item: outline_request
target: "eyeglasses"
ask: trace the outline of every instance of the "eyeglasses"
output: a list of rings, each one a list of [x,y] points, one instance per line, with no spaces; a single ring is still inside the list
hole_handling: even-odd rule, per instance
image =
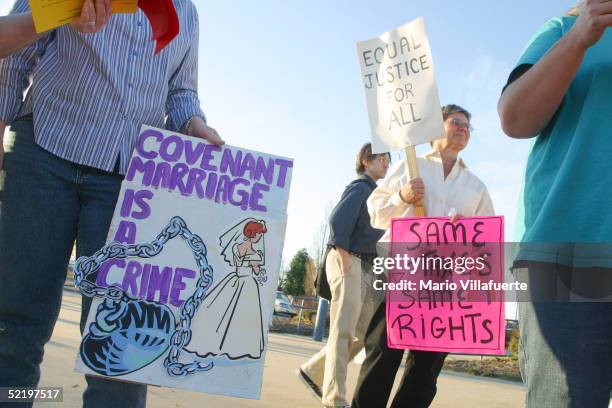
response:
[[[384,153],[386,154],[381,154],[376,157],[376,160],[380,161],[384,163],[388,163],[390,162],[390,158],[389,154]]]
[[[474,130],[474,129],[470,123],[469,122],[465,122],[459,119],[455,118],[451,118],[450,121],[453,125],[460,128],[463,127],[467,130],[471,132]]]

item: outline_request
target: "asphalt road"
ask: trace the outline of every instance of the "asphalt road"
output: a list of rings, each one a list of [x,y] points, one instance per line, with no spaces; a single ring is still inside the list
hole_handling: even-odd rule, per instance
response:
[[[320,348],[322,344],[300,336],[280,334],[270,334],[264,374],[262,397],[260,401],[210,395],[162,387],[149,387],[148,407],[155,408],[184,407],[252,407],[279,408],[284,407],[308,408],[321,406],[307,391],[294,374],[294,370]],[[67,289],[64,294],[61,313],[52,338],[46,348],[42,371],[41,386],[62,386],[64,390],[64,403],[38,403],[34,407],[80,407],[85,383],[83,376],[73,371],[75,358],[80,339],[78,325],[80,310],[80,295]],[[438,394],[432,408],[464,408],[485,407],[490,408],[521,407],[525,392],[524,387],[520,384],[447,372],[443,372],[438,383]],[[353,389],[358,375],[359,365],[353,362],[349,368],[349,389]]]

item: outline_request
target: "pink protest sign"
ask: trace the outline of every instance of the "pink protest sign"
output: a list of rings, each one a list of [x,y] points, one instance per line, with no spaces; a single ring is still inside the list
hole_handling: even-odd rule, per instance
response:
[[[505,336],[503,248],[503,217],[470,217],[451,224],[448,217],[393,219],[391,227],[392,243],[386,265],[388,271],[387,290],[387,345],[392,348],[472,354],[503,355],[505,351]]]

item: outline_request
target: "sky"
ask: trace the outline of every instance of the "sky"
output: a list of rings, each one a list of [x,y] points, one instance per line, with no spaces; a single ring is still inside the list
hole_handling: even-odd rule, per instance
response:
[[[355,155],[362,144],[370,139],[370,131],[355,42],[371,38],[419,17],[424,18],[434,60],[441,103],[459,104],[472,112],[475,130],[468,147],[462,155],[470,170],[484,181],[490,191],[497,213],[506,216],[506,240],[513,240],[515,215],[525,162],[531,142],[510,139],[501,132],[496,106],[500,92],[526,43],[539,27],[549,18],[562,14],[573,5],[573,0],[504,1],[392,1],[380,2],[360,0],[324,1],[268,1],[197,2],[201,20],[200,69],[200,88],[202,101],[211,125],[216,126],[229,143],[295,158],[284,258],[286,264],[299,248],[306,247],[312,253],[321,222],[325,220],[326,210],[337,202],[345,186],[354,178]],[[419,146],[418,152],[424,153],[429,149]]]
[[[476,0],[460,2],[447,0],[411,1],[322,0],[300,1],[260,0],[208,1],[194,0],[200,15],[199,67],[199,95],[210,125],[216,128],[229,144],[295,159],[288,211],[288,222],[283,257],[285,266],[300,248],[306,247],[312,254],[327,212],[337,201],[345,186],[354,178],[355,155],[362,144],[369,140],[370,130],[356,51],[356,42],[371,38],[419,17],[424,18],[433,56],[441,103],[461,105],[473,114],[474,129],[468,148],[461,154],[470,170],[484,181],[490,191],[497,213],[506,216],[506,240],[512,240],[521,181],[530,142],[510,139],[501,131],[496,109],[497,100],[509,74],[529,38],[548,18],[562,14],[573,5],[574,0],[506,0],[494,1]],[[0,0],[0,16],[7,13],[13,0]],[[424,154],[427,149],[419,145],[417,151]]]

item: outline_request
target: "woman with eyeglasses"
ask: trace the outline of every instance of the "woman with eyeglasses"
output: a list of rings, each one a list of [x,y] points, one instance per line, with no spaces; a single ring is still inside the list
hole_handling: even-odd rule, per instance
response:
[[[385,231],[379,242],[388,245],[391,241],[391,219],[416,216],[415,206],[421,202],[428,216],[451,216],[452,223],[462,216],[493,216],[495,212],[487,187],[476,175],[469,171],[459,154],[468,146],[472,129],[470,124],[471,114],[459,105],[450,104],[442,107],[442,118],[444,122],[445,136],[432,142],[432,151],[417,159],[418,166],[421,177],[411,179],[404,161],[396,162],[368,199],[367,204],[372,226]],[[376,309],[367,329],[364,341],[366,356],[361,368],[351,407],[356,408],[386,408],[405,350],[389,348],[387,343],[386,306],[384,302],[376,305]],[[437,380],[448,352],[441,352],[410,350],[402,378],[391,403],[391,408],[429,407],[437,392]]]
[[[520,250],[514,262],[514,274],[530,282],[530,301],[519,302],[519,317],[521,337],[521,372],[528,388],[525,405],[536,408],[555,408],[574,407],[607,408],[612,388],[612,244],[612,217],[608,215],[612,204],[612,173],[610,169],[612,150],[612,32],[612,0],[588,0],[579,3],[563,17],[552,18],[542,26],[529,43],[511,74],[498,104],[498,110],[505,133],[514,138],[535,138],[526,167],[523,196],[524,224]],[[581,303],[569,301],[581,298]]]

